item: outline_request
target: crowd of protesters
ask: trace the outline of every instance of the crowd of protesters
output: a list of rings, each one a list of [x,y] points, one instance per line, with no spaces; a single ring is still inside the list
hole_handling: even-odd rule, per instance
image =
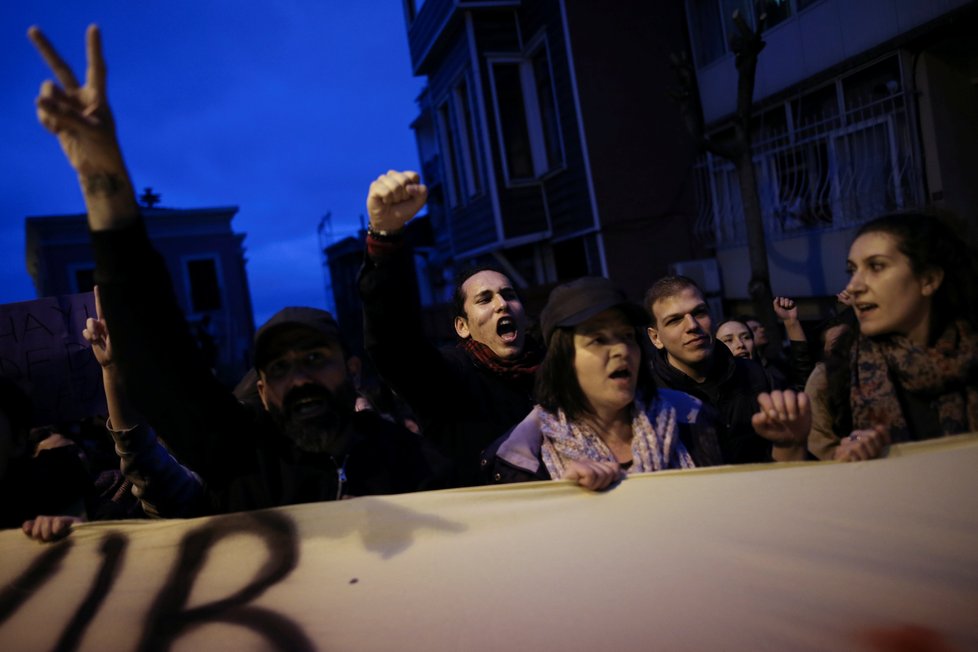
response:
[[[259,328],[254,339],[254,370],[233,393],[216,381],[174,296],[172,283],[146,232],[113,127],[98,30],[91,26],[87,35],[89,69],[82,85],[37,28],[28,34],[58,80],[44,82],[37,100],[38,120],[57,137],[81,184],[96,263],[96,312],[83,333],[101,367],[108,411],[98,456],[63,428],[29,429],[27,400],[11,382],[0,385],[0,483],[3,527],[21,527],[33,538],[53,541],[82,519],[195,516],[302,503],[491,483],[563,479],[593,490],[607,489],[634,473],[717,465],[822,460],[857,461],[882,456],[890,444],[978,430],[978,295],[975,253],[940,219],[921,213],[885,215],[860,228],[848,253],[849,284],[839,296],[846,309],[821,329],[822,346],[809,345],[793,300],[778,296],[773,306],[790,342],[782,355],[763,355],[768,334],[750,315],[716,323],[700,287],[681,275],[652,280],[642,306],[633,302],[609,279],[588,276],[555,287],[539,318],[539,339],[510,275],[492,267],[467,270],[457,281],[452,310],[458,345],[438,349],[423,333],[419,299],[413,291],[404,227],[425,204],[428,192],[415,172],[390,171],[371,182],[367,197],[369,223],[359,287],[364,309],[365,350],[383,382],[360,382],[360,361],[348,347],[332,314],[312,307],[285,307]]]

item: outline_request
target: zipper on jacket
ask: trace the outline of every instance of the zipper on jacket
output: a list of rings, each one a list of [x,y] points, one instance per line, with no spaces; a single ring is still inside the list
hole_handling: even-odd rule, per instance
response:
[[[337,473],[337,485],[336,500],[341,500],[344,485],[347,481],[347,477],[345,469],[349,455],[345,455],[342,464],[337,464],[336,459],[331,456],[331,459],[336,467]]]

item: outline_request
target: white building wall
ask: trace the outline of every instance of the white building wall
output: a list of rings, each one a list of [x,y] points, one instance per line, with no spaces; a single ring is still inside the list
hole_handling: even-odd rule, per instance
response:
[[[844,288],[848,281],[845,269],[846,256],[856,228],[844,230],[813,232],[782,240],[768,241],[767,248],[772,289],[774,296],[787,296],[795,298],[818,296],[833,296]],[[716,254],[720,269],[723,286],[723,295],[727,300],[749,299],[748,287],[750,276],[749,256],[746,244],[718,249]]]
[[[754,100],[758,101],[822,71],[967,4],[973,0],[824,0],[765,32],[766,47],[759,57]],[[728,54],[697,71],[705,119],[708,124],[732,113],[735,109],[737,77],[733,54]]]

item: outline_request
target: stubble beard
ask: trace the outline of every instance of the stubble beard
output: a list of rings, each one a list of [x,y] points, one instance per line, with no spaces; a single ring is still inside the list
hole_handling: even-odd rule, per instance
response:
[[[345,445],[354,409],[356,393],[351,382],[346,382],[334,393],[319,385],[307,385],[291,390],[285,397],[282,407],[269,406],[268,411],[282,434],[292,441],[297,448],[305,452],[338,454]],[[296,401],[304,396],[314,396],[325,401],[326,407],[321,414],[311,418],[303,418],[296,414],[293,408]]]

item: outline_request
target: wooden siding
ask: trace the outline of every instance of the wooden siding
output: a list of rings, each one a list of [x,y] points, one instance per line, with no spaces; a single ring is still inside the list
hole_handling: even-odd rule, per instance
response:
[[[450,218],[452,225],[452,254],[456,256],[463,255],[467,252],[493,244],[497,241],[496,227],[490,199],[486,194],[472,200],[464,206],[450,210]]]
[[[415,75],[424,74],[423,66],[425,57],[435,46],[447,21],[450,20],[455,9],[456,0],[426,0],[418,14],[412,22],[408,31],[408,42],[412,64]]]
[[[451,207],[448,193],[444,155],[440,157],[442,164],[437,171],[442,187],[443,205],[450,233],[452,255],[458,255],[490,244],[498,240],[491,202],[488,194],[488,183],[483,180],[481,193],[473,197],[467,197],[460,201],[457,206]],[[432,111],[436,112],[443,103],[450,98],[455,86],[470,67],[470,52],[466,32],[460,28],[454,35],[451,43],[447,44],[437,67],[429,77],[429,95]],[[477,137],[475,143],[477,155],[484,168],[486,159],[481,138]],[[444,148],[444,143],[439,140],[439,149]]]
[[[594,225],[578,125],[578,116],[575,106],[564,32],[557,0],[545,0],[541,2],[529,3],[520,11],[521,29],[526,44],[543,32],[546,38],[549,54],[564,157],[564,168],[545,178],[543,185],[550,216],[550,225],[554,237],[575,233]]]
[[[480,12],[474,16],[475,20],[473,26],[480,57],[486,53],[520,53],[520,45],[516,27],[518,23],[518,12],[513,9]]]
[[[491,3],[484,0],[426,0],[420,11],[408,28],[408,42],[414,75],[430,74],[441,63],[438,54],[446,36],[461,23],[464,12],[469,10],[480,13],[495,13],[508,7],[519,7],[521,0],[497,0]]]
[[[433,69],[428,77],[428,91],[431,104],[434,109],[441,105],[450,93],[453,86],[458,80],[459,76],[469,65],[469,46],[464,29],[457,29],[453,33],[450,41],[446,45],[439,60],[437,69]]]

